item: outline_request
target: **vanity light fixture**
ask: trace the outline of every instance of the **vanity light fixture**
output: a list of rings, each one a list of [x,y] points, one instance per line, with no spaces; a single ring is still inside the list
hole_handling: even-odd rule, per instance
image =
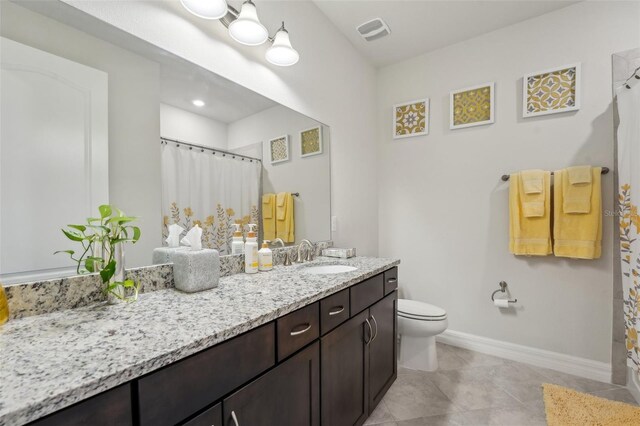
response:
[[[283,21],[282,25],[275,35],[272,46],[266,51],[266,59],[272,64],[280,66],[290,66],[296,64],[299,59],[299,54],[292,46],[290,42],[288,31],[286,30]]]
[[[180,0],[184,7],[195,15],[207,19],[218,19],[228,29],[230,37],[242,44],[252,46],[260,45],[269,40],[272,44],[264,55],[269,63],[279,66],[290,66],[296,64],[300,57],[298,52],[292,47],[288,32],[284,26],[284,21],[274,37],[269,37],[268,31],[258,18],[256,7],[252,0],[245,0],[239,11],[227,4],[225,0]]]
[[[192,101],[192,104],[197,107],[201,107],[205,106],[205,102],[201,100],[197,99],[196,99]]]
[[[204,19],[221,19],[228,13],[228,6],[226,0],[180,0],[182,4],[188,11],[197,16]]]
[[[250,0],[246,0],[242,5],[240,12],[236,19],[230,23],[228,28],[230,36],[238,42],[245,45],[254,46],[263,44],[269,37],[267,29],[262,24],[259,20],[255,4]]]

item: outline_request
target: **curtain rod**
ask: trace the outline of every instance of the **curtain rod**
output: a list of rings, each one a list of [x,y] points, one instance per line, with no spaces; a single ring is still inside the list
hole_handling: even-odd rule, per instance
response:
[[[601,172],[601,174],[608,174],[610,170],[608,167],[602,167]],[[510,177],[510,175],[505,175],[502,175],[501,180],[506,181],[508,181]],[[554,175],[554,172],[550,172],[551,175]]]
[[[182,145],[188,146],[191,151],[194,148],[200,149],[202,153],[205,150],[212,151],[214,155],[219,152],[224,157],[228,155],[235,159],[237,157],[243,160],[247,159],[251,162],[255,161],[262,162],[262,160],[258,158],[243,155],[215,148],[208,147],[187,142],[179,140],[162,137],[160,139],[161,144],[166,143],[175,143],[178,148],[181,144]]]

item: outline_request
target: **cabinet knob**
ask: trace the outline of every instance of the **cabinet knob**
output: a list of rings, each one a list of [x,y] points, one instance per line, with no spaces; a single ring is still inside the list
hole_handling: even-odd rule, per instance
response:
[[[345,309],[344,306],[340,305],[335,307],[330,310],[329,315],[332,316],[342,313],[344,310]]]
[[[369,345],[372,339],[371,336],[373,336],[373,331],[371,325],[368,318],[366,320],[365,318],[365,323],[366,323],[369,329],[369,339],[365,340],[365,344],[368,345]]]
[[[310,323],[306,323],[296,327],[301,327],[299,326],[305,327],[304,329],[297,331],[293,331],[293,329],[290,333],[291,336],[295,336],[300,335],[306,332],[311,329],[311,325]]]
[[[373,342],[377,336],[378,332],[378,325],[376,320],[374,316],[372,315],[371,314],[371,318],[375,326],[375,333],[371,339],[371,342]]]

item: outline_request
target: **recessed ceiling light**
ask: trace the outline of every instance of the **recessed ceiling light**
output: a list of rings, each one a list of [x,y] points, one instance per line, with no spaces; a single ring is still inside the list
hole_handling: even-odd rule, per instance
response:
[[[197,107],[201,107],[205,106],[205,102],[201,100],[197,99],[192,101],[193,105]]]

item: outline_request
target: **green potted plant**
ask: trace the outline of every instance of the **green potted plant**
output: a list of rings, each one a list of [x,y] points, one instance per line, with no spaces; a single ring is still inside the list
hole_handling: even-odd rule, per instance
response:
[[[77,274],[90,273],[99,273],[103,284],[103,290],[107,295],[110,303],[121,301],[131,302],[137,300],[140,284],[125,278],[124,243],[131,243],[135,244],[142,234],[139,228],[130,224],[138,218],[127,216],[120,210],[110,205],[101,205],[98,209],[101,217],[87,218],[87,224],[68,225],[68,229],[62,229],[63,234],[70,240],[81,244],[81,251],[69,250],[58,251],[54,253],[67,253],[76,264]]]

